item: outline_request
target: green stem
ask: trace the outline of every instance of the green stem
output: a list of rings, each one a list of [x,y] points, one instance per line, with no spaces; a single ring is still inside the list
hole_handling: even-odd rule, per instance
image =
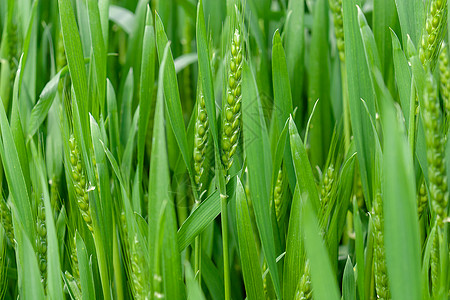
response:
[[[109,278],[106,257],[106,255],[104,255],[106,252],[104,246],[103,241],[100,240],[100,238],[95,238],[96,236],[100,237],[100,233],[94,226],[94,244],[96,249],[96,253],[102,253],[99,255],[97,255],[98,262],[102,287],[104,300],[105,299],[107,300],[111,299],[111,293],[109,285]]]
[[[195,276],[197,279],[199,284],[201,285],[201,236],[199,235],[195,237],[194,250],[194,260]],[[200,202],[196,201],[194,207],[194,211],[199,205],[199,203]]]
[[[215,170],[218,188],[220,196],[221,206],[221,212],[222,240],[223,246],[224,280],[225,300],[231,300],[230,291],[230,280],[229,261],[228,230],[228,217],[227,202],[226,179],[226,171],[225,173],[219,154],[219,150],[215,151],[215,156],[216,170]]]
[[[349,99],[348,94],[348,88],[347,75],[345,62],[341,62],[341,70],[342,92],[343,102],[344,126],[345,148],[346,153],[350,147],[351,130],[350,123]]]
[[[408,138],[409,144],[412,157],[414,157],[415,149],[415,129],[416,131],[415,124],[415,120],[416,102],[416,98],[414,86],[414,76],[412,76],[412,85],[411,83],[412,89],[411,87],[410,104],[409,119]]]
[[[124,291],[123,282],[122,271],[120,263],[120,256],[118,246],[119,241],[118,240],[117,236],[115,223],[113,223],[113,259],[115,283],[116,289],[116,293],[117,299],[122,300],[124,299]]]
[[[228,221],[227,200],[227,196],[228,195],[220,193],[221,205],[221,213],[222,229],[223,251],[224,274],[225,299],[226,300],[231,299],[230,294],[230,280],[229,267],[228,234]]]

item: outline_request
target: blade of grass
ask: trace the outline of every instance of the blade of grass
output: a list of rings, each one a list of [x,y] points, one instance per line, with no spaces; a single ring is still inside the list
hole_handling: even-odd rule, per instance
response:
[[[100,99],[93,99],[94,102],[100,104],[100,111],[103,112],[104,110],[105,104],[106,74],[106,58],[107,52],[105,44],[105,38],[108,38],[103,36],[102,26],[100,17],[99,4],[98,0],[87,0],[88,17],[90,29],[90,35],[94,60],[95,71],[97,87],[97,94]],[[94,118],[98,121],[100,116],[94,114]]]
[[[40,126],[44,121],[52,105],[55,98],[58,87],[61,72],[58,72],[46,85],[42,91],[39,97],[39,101],[37,103],[33,108],[31,112],[30,118],[28,119],[27,130],[27,136],[33,136]]]
[[[245,287],[248,300],[249,299],[262,299],[265,297],[264,292],[261,268],[259,262],[257,247],[252,227],[246,198],[243,186],[239,178],[237,178],[236,199],[237,204],[236,207],[236,215],[239,246],[240,257],[241,261]]]
[[[32,213],[30,200],[27,187],[22,170],[13,137],[3,105],[3,101],[0,100],[0,126],[1,130],[0,153],[10,193],[12,197],[12,202],[17,208],[18,217],[23,224],[25,232],[30,239],[34,240],[33,216]]]
[[[188,146],[185,127],[183,119],[181,104],[173,59],[172,52],[169,47],[168,56],[164,74],[164,78],[162,78],[164,85],[164,91],[166,108],[168,112],[170,124],[172,128],[180,150],[191,180],[191,183],[194,185],[193,173],[191,161],[192,155],[192,148]],[[165,33],[162,21],[158,14],[156,12],[155,21],[156,41],[159,61],[161,63],[163,56],[163,52],[168,42],[168,39]],[[195,199],[197,198],[195,190],[193,190]]]
[[[356,289],[355,276],[352,263],[350,257],[347,257],[347,261],[344,270],[342,289],[343,294],[342,297],[343,300],[356,300]]]
[[[148,230],[150,242],[155,240],[156,228],[154,227],[157,223],[162,203],[161,201],[167,201],[164,236],[163,241],[164,251],[162,252],[165,295],[169,299],[179,299],[183,297],[182,280],[180,261],[176,236],[176,220],[173,200],[170,194],[170,182],[164,123],[164,104],[163,93],[164,75],[169,54],[170,45],[166,44],[163,57],[161,61],[161,67],[159,73],[160,80],[158,84],[157,102],[155,112],[155,124],[154,128],[151,161],[150,165],[149,200],[148,212],[149,220]],[[149,253],[154,253],[153,244],[149,242]],[[156,274],[156,271],[151,263],[151,274]]]
[[[360,5],[360,1],[343,0],[344,25],[345,43],[345,61],[348,84],[348,93],[349,99],[350,115],[353,133],[355,140],[365,201],[369,210],[371,206],[373,192],[372,190],[373,174],[373,162],[374,150],[373,143],[374,139],[371,124],[361,100],[362,99],[366,102],[369,110],[370,116],[375,120],[375,99],[374,90],[371,82],[368,68],[366,62],[364,49],[358,24],[356,3]]]
[[[274,97],[274,109],[276,116],[276,120],[278,124],[278,129],[281,130],[285,125],[290,115],[293,111],[292,96],[293,92],[289,83],[289,78],[288,67],[285,52],[283,48],[279,31],[276,31],[273,38],[272,55],[272,74]],[[289,179],[289,183],[293,191],[295,187],[295,179],[290,150],[289,142],[288,140],[287,145],[284,149],[284,160]],[[274,171],[278,172],[280,166]]]
[[[88,257],[88,253],[84,242],[79,233],[77,231],[76,236],[76,247],[79,267],[81,286],[82,294],[84,299],[95,299],[95,295],[94,280],[92,274],[91,264],[92,262]]]
[[[417,216],[417,208],[415,194],[415,182],[413,161],[408,147],[404,130],[394,106],[391,104],[386,106],[383,112],[385,116],[383,124],[384,132],[384,150],[383,157],[384,193],[385,237],[386,262],[392,299],[421,299],[419,226]],[[406,229],[399,232],[398,228]]]
[[[418,45],[421,35],[422,31],[422,27],[424,23],[424,6],[423,1],[419,0],[404,1],[400,0],[395,0],[396,5],[402,33],[403,46],[406,47],[407,39],[408,34],[413,41],[415,45]]]
[[[142,183],[142,176],[144,164],[144,151],[151,106],[153,99],[153,92],[155,76],[155,62],[156,58],[155,47],[155,35],[152,21],[153,17],[150,8],[147,6],[147,12],[146,23],[144,31],[142,55],[142,67],[140,77],[139,104],[139,115],[137,156],[138,164],[138,181]]]
[[[25,299],[45,299],[44,294],[43,286],[39,278],[41,278],[35,251],[26,231],[22,224],[16,207],[13,207],[12,217],[15,230],[16,246],[16,254],[19,267],[18,274],[22,287],[22,294]]]
[[[308,114],[311,114],[317,99],[321,99],[318,103],[317,110],[311,124],[306,130],[310,130],[309,145],[314,151],[310,151],[310,160],[313,167],[318,166],[322,168],[326,160],[328,150],[330,146],[332,131],[332,114],[330,96],[330,61],[329,57],[328,30],[328,1],[324,0],[316,1],[314,8],[314,20],[311,39],[310,62],[309,71],[308,98]],[[307,137],[305,135],[305,143],[308,143]]]
[[[340,300],[340,295],[339,290],[335,276],[333,273],[328,253],[321,236],[318,221],[314,209],[313,204],[308,197],[306,193],[301,196],[301,225],[306,253],[307,258],[310,260],[311,268],[311,281],[314,298],[321,299]]]
[[[242,89],[244,136],[244,147],[248,165],[250,187],[250,191],[252,195],[252,201],[256,217],[256,221],[260,236],[263,250],[270,272],[277,296],[281,299],[281,291],[278,270],[275,260],[276,255],[275,250],[275,241],[271,223],[269,202],[270,196],[271,164],[269,140],[260,100],[254,77],[249,66],[244,62],[243,70]]]
[[[216,190],[204,200],[201,203],[189,216],[181,226],[177,234],[179,249],[180,252],[193,242],[196,236],[203,232],[214,220],[221,212],[221,207],[219,191]],[[236,183],[236,176],[232,177],[227,185],[227,195],[233,195]]]

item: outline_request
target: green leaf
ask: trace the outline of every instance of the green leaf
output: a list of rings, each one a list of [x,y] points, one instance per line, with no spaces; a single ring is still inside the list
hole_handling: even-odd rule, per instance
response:
[[[22,120],[22,116],[24,111],[19,106],[21,102],[19,95],[21,78],[23,74],[22,66],[24,65],[23,54],[20,60],[18,70],[15,77],[13,91],[13,98],[11,111],[10,124],[11,131],[15,145],[20,164],[25,181],[28,193],[29,195],[31,192],[31,182],[28,158],[27,153],[27,149],[25,143]],[[5,113],[7,110],[5,107]]]
[[[153,94],[155,75],[155,62],[156,58],[155,47],[155,35],[152,20],[153,16],[149,7],[147,9],[147,19],[144,32],[142,54],[142,65],[140,77],[139,104],[138,144],[137,148],[138,172],[138,178],[139,182],[142,182],[142,176],[144,164],[144,151],[148,125],[153,98]],[[159,77],[160,82],[163,78]]]
[[[17,209],[18,217],[23,225],[28,238],[34,240],[34,230],[33,217],[28,192],[15,143],[13,137],[3,105],[3,101],[0,100],[0,126],[1,130],[0,153],[12,201],[14,205]]]
[[[80,274],[81,289],[82,291],[83,299],[95,299],[95,291],[91,265],[92,261],[89,259],[87,250],[84,242],[79,233],[77,231],[76,236],[76,244],[79,270]]]
[[[132,119],[132,112],[133,90],[133,84],[134,86],[133,77],[133,69],[130,69],[126,77],[123,90],[122,92],[120,114],[119,113],[120,123],[120,135],[121,143],[124,148],[127,143],[128,139],[128,135],[130,131]]]
[[[283,38],[286,54],[286,59],[292,94],[294,101],[293,106],[302,109],[301,100],[300,102],[303,86],[304,51],[305,38],[303,32],[304,32],[305,14],[304,1],[290,1],[287,10],[287,16],[283,34]]]
[[[98,0],[87,0],[88,15],[89,19],[90,33],[95,70],[97,91],[96,95],[98,95],[99,99],[95,99],[95,103],[99,103],[101,112],[104,111],[104,101],[105,97],[106,81],[106,67],[107,53],[105,41],[105,36],[104,38],[103,33],[102,26],[100,17],[99,4]],[[97,121],[99,116],[94,115]],[[93,111],[98,111],[96,107]]]
[[[416,46],[420,45],[418,44],[422,33],[422,27],[425,21],[424,16],[424,5],[422,0],[413,0],[407,1],[399,0],[395,0],[396,5],[402,33],[403,46],[406,48],[407,39],[409,35]]]
[[[314,298],[319,299],[339,300],[341,298],[335,276],[333,273],[329,255],[326,248],[323,240],[321,236],[318,222],[314,208],[307,194],[303,194],[301,197],[302,206],[301,211],[301,225],[306,253],[307,257],[310,261],[311,267],[311,281]]]
[[[164,99],[162,85],[163,87],[163,80],[158,81],[158,88],[155,113],[153,136],[154,143],[152,143],[150,168],[149,175],[149,186],[148,195],[149,199],[148,204],[148,234],[150,243],[149,244],[149,253],[154,253],[155,244],[151,241],[156,241],[158,220],[160,219],[161,208],[164,201],[169,201],[170,180],[169,176],[168,161],[166,146],[166,135],[164,125]],[[160,78],[163,78],[167,58],[167,54],[166,52],[161,63],[161,65],[159,72]],[[152,261],[150,261],[150,273],[154,275],[156,270],[153,269]],[[168,52],[168,45],[166,49]]]
[[[94,218],[98,219],[99,226],[102,233],[102,243],[105,249],[112,249],[112,239],[110,237],[113,233],[113,222],[112,218],[113,208],[113,200],[111,195],[110,182],[110,178],[107,159],[101,142],[103,140],[101,131],[93,116],[91,116],[90,120],[92,136],[93,153],[95,157],[97,171],[98,173],[98,179],[97,184],[99,192],[99,197],[100,201],[91,206],[91,212]],[[102,257],[106,257],[108,262],[109,271],[112,272],[111,263],[112,265],[112,256],[110,250]]]
[[[176,220],[173,200],[170,194],[170,182],[164,121],[164,104],[163,91],[164,77],[169,50],[169,43],[165,47],[158,78],[163,79],[159,81],[158,86],[157,100],[155,112],[155,124],[154,128],[151,160],[150,164],[149,201],[148,211],[149,221],[149,241],[154,241],[158,229],[154,227],[158,224],[159,214],[163,201],[167,201],[166,211],[165,226],[163,241],[164,252],[162,250],[165,296],[169,299],[180,299],[184,293],[182,286],[182,275],[181,271],[180,258],[176,236]],[[149,243],[149,253],[154,253],[154,247],[153,243]],[[151,274],[157,274],[153,266],[151,263]]]
[[[26,231],[25,231],[16,207],[14,206],[12,215],[16,244],[16,254],[19,268],[18,270],[18,274],[21,284],[20,297],[26,299],[45,299],[44,294],[43,286],[41,282],[41,277],[35,251]]]
[[[193,272],[191,267],[188,261],[185,261],[184,265],[185,265],[186,282],[187,292],[187,299],[190,300],[204,300],[206,296],[204,296],[201,288],[196,280],[195,280]]]
[[[119,119],[118,115],[116,95],[113,86],[109,80],[110,79],[106,79],[107,81],[106,89],[107,95],[107,109],[109,125],[109,139],[110,147],[111,151],[117,159],[121,158],[122,154],[122,149],[120,141],[119,123]]]
[[[115,5],[110,5],[109,10],[109,19],[114,22],[122,28],[126,33],[130,35],[133,31],[135,27],[135,17],[133,13],[125,8]]]
[[[290,142],[297,184],[294,193],[289,222],[288,232],[286,242],[286,256],[285,261],[283,287],[285,299],[291,299],[295,295],[303,270],[304,257],[302,236],[301,235],[301,222],[300,218],[301,212],[301,193],[304,193],[312,203],[315,212],[319,210],[320,205],[319,201],[319,197],[314,178],[305,147],[299,135],[293,120],[291,116],[289,123]]]
[[[344,270],[342,289],[343,294],[342,297],[343,300],[356,300],[356,289],[355,276],[352,263],[350,257],[347,257],[347,261]]]
[[[88,126],[88,113],[87,108],[89,103],[87,94],[88,90],[87,80],[82,47],[80,36],[78,31],[74,13],[71,2],[70,0],[58,0],[58,4],[64,45],[67,62],[77,101],[80,103],[78,106],[81,126],[83,134],[86,137],[82,143],[86,146],[81,145],[81,149],[87,148]]]
[[[202,277],[211,295],[214,300],[224,300],[224,285],[222,273],[218,270],[212,261],[210,257],[207,256],[206,251],[202,251],[201,262],[201,269]],[[208,242],[204,238],[204,234],[202,237],[202,244]],[[205,247],[201,248],[205,250]]]
[[[202,0],[198,2],[197,12],[196,29],[198,56],[199,71],[201,80],[201,86],[204,92],[205,104],[215,147],[215,151],[219,153],[218,129],[216,127],[216,109],[214,97],[214,90],[211,70],[209,50],[206,34],[203,6]]]
[[[295,296],[300,279],[304,268],[302,268],[304,256],[302,236],[301,235],[300,217],[301,209],[299,184],[297,183],[294,193],[291,208],[291,214],[290,214],[288,230],[286,238],[286,254],[284,262],[283,287],[283,293],[284,299],[291,299]]]
[[[164,92],[166,108],[167,109],[170,123],[187,169],[192,183],[194,183],[193,178],[193,173],[191,161],[192,155],[192,147],[188,147],[185,125],[184,124],[180,99],[176,74],[173,60],[172,51],[169,49],[167,60],[165,67],[164,77],[162,78],[164,86]],[[164,28],[161,19],[157,13],[155,19],[156,41],[159,61],[161,63],[163,56],[163,51],[168,43],[168,39],[164,31]]]
[[[274,108],[276,115],[277,113],[278,128],[283,128],[284,125],[293,111],[291,90],[290,86],[285,53],[281,42],[281,38],[278,29],[274,35],[273,39],[272,54],[272,73],[274,97]]]
[[[357,204],[356,198],[354,198],[353,203],[354,224],[355,234],[355,249],[357,268],[357,275],[358,289],[360,300],[364,300],[364,289],[365,277],[364,270],[365,272],[364,263],[364,241],[363,230],[361,222],[360,213]],[[353,270],[352,273],[353,275]]]
[[[331,105],[330,88],[330,72],[329,45],[328,41],[329,37],[328,28],[328,1],[324,0],[318,0],[314,7],[314,21],[312,31],[310,56],[308,94],[308,114],[312,114],[315,102],[319,99],[316,112],[307,130],[310,130],[310,137],[309,141],[310,147],[314,150],[309,153],[312,167],[318,166],[322,168],[325,162],[329,147],[332,133],[333,123],[333,117]],[[305,135],[305,143],[308,142]]]
[[[415,182],[413,161],[408,146],[402,123],[394,106],[391,104],[386,106],[383,112],[385,116],[383,124],[384,132],[383,177],[383,194],[384,224],[386,263],[392,299],[421,299],[420,257],[419,229],[415,191]],[[398,231],[399,227],[405,230]]]
[[[242,268],[246,293],[248,299],[265,299],[261,268],[259,261],[259,256],[257,250],[257,246],[253,232],[245,192],[239,177],[237,180],[236,197],[236,211],[237,229],[239,244],[240,259]]]
[[[376,41],[378,51],[381,63],[381,70],[383,73],[383,77],[386,82],[391,82],[389,89],[391,90],[395,88],[394,73],[393,67],[392,46],[391,39],[388,28],[398,28],[398,21],[395,1],[389,0],[374,1],[372,25],[374,37]]]
[[[218,190],[216,190],[204,200],[201,203],[195,210],[193,210],[189,216],[182,225],[178,231],[177,237],[178,239],[179,251],[182,251],[189,245],[193,242],[196,236],[203,232],[214,219],[219,215],[221,211],[220,196]],[[232,177],[227,185],[227,195],[233,195],[236,183],[236,176]]]
[[[289,128],[291,148],[295,171],[295,173],[300,190],[300,193],[306,193],[312,204],[315,211],[318,212],[320,205],[319,195],[316,186],[314,176],[312,170],[306,151],[304,144],[300,137],[298,133],[297,128],[292,117],[291,117],[289,121]]]
[[[274,109],[276,116],[277,127],[280,131],[284,127],[290,115],[293,111],[291,88],[289,82],[289,76],[285,53],[282,45],[280,36],[278,31],[276,31],[273,38],[272,57],[272,74],[274,97]],[[284,148],[284,161],[292,189],[295,185],[295,178],[289,146],[285,147]],[[279,165],[275,171],[278,175]],[[281,133],[278,131],[277,136]],[[285,145],[285,140],[282,141]],[[289,145],[289,140],[287,144]]]
[[[40,126],[44,121],[53,103],[58,87],[61,72],[59,72],[48,82],[42,91],[39,97],[39,101],[37,103],[33,108],[31,112],[30,118],[28,119],[27,130],[27,136],[33,136]]]
[[[266,259],[277,296],[281,299],[281,292],[280,283],[277,266],[275,260],[276,255],[275,250],[275,242],[273,228],[271,222],[269,202],[270,196],[270,188],[272,160],[270,156],[270,149],[267,130],[260,100],[255,80],[251,70],[244,60],[242,86],[242,93],[244,147],[248,165],[250,189],[257,225],[261,240],[263,252]]]
[[[44,169],[44,161],[38,154],[33,141],[31,144],[31,150],[35,164],[39,182],[41,188],[45,209],[45,216],[47,235],[47,270],[48,296],[54,299],[63,299],[63,288],[61,276],[60,255],[58,244],[56,228],[53,215],[54,216],[48,192],[48,187],[43,169]]]
[[[395,73],[395,77],[397,85],[400,101],[403,113],[406,121],[406,125],[409,126],[410,110],[411,83],[411,70],[406,57],[404,53],[401,48],[400,42],[395,32],[391,30],[391,34],[393,54],[393,58]]]
[[[364,48],[359,28],[357,16],[357,6],[354,4],[360,4],[361,1],[345,0],[343,2],[344,25],[345,43],[345,62],[348,86],[349,105],[352,128],[356,146],[365,201],[369,210],[371,207],[373,174],[374,138],[370,119],[361,100],[362,99],[366,102],[371,119],[375,119],[375,97],[369,70],[366,61]]]

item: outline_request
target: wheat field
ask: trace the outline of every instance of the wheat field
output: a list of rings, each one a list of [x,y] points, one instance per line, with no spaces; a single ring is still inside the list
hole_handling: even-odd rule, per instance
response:
[[[447,0],[0,0],[0,299],[75,299],[179,299],[392,300],[450,299],[449,227],[450,113],[449,17]]]

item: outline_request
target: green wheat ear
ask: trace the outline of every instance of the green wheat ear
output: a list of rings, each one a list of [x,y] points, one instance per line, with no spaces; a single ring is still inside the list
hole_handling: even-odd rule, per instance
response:
[[[13,83],[16,75],[17,67],[17,58],[18,40],[19,42],[18,35],[18,30],[17,26],[11,18],[11,22],[8,22],[7,27],[8,48],[9,54],[9,58],[8,56],[9,63],[11,70],[11,75],[10,82]]]
[[[133,285],[133,289],[134,293],[136,299],[148,299],[150,294],[148,283],[149,283],[148,273],[145,267],[144,253],[142,247],[143,247],[137,237],[136,234],[131,246],[131,277]]]
[[[281,216],[282,203],[283,195],[283,170],[281,166],[278,172],[277,179],[274,189],[274,197],[275,209],[277,220],[279,223]]]
[[[194,130],[194,149],[193,153],[194,159],[195,181],[197,185],[198,190],[200,191],[204,190],[205,178],[208,174],[207,173],[209,153],[207,151],[210,144],[209,139],[209,122],[206,110],[204,95],[200,91],[197,106],[197,117]]]
[[[439,246],[440,248],[439,239],[439,234],[437,228],[436,229],[432,237],[432,246],[430,256],[431,281],[432,288],[432,294],[435,298],[438,294],[439,285],[440,269],[440,257]]]
[[[12,219],[11,212],[3,196],[0,200],[0,217],[1,223],[8,238],[12,246],[15,247],[14,236],[14,231],[12,223]]]
[[[295,296],[295,300],[311,300],[312,298],[312,289],[311,282],[310,269],[310,265],[309,260],[306,260],[304,268],[304,272],[300,279],[298,290]]]
[[[430,192],[432,207],[435,212],[438,225],[442,228],[447,214],[448,194],[447,179],[445,167],[444,152],[444,138],[441,132],[441,116],[439,100],[436,87],[432,76],[430,73],[427,77],[424,99],[424,108],[423,117],[424,121],[427,151],[428,172],[430,185]]]
[[[337,48],[339,53],[339,57],[342,62],[346,61],[345,60],[345,47],[344,38],[343,15],[343,9],[342,0],[329,0],[329,3],[333,16],[334,27],[337,44]]]
[[[447,117],[450,111],[450,74],[448,54],[448,47],[444,41],[441,48],[442,48],[441,52],[439,56],[439,64],[440,92],[443,99],[445,110]]]
[[[327,169],[324,175],[320,193],[321,193],[321,208],[322,214],[324,214],[328,206],[330,200],[332,187],[334,182],[335,172],[333,164],[330,164],[330,165]]]
[[[41,274],[41,280],[45,288],[46,285],[47,273],[47,233],[45,211],[44,202],[41,196],[38,203],[37,213],[37,217],[36,226],[37,231],[36,246],[38,259],[38,263]]]
[[[88,185],[83,168],[81,162],[80,153],[75,139],[73,133],[69,139],[70,155],[70,160],[72,177],[77,201],[82,217],[86,223],[89,230],[93,233],[92,221],[89,204]]]
[[[76,235],[74,235],[74,238],[69,241],[70,261],[72,272],[71,276],[70,274],[71,279],[76,285],[78,289],[81,289],[80,274],[79,270],[78,259],[76,243]]]
[[[446,29],[447,19],[447,0],[431,0],[426,18],[425,26],[423,31],[420,45],[419,50],[419,56],[426,70],[431,70],[433,69],[440,50],[440,46],[443,39],[443,36]]]
[[[419,189],[417,198],[418,212],[419,220],[424,213],[427,207],[428,203],[428,197],[425,182],[423,179]]]
[[[242,98],[241,91],[241,80],[243,57],[243,40],[240,31],[236,27],[231,43],[231,53],[229,65],[229,73],[227,83],[227,89],[225,102],[222,114],[222,137],[221,141],[222,155],[222,162],[226,170],[229,170],[233,162],[232,158],[237,149],[240,132],[241,118],[241,102]]]
[[[374,260],[375,282],[376,290],[378,299],[390,299],[390,293],[388,285],[388,281],[386,263],[386,257],[384,243],[384,223],[383,204],[381,194],[377,193],[374,199],[373,216],[374,234]]]

